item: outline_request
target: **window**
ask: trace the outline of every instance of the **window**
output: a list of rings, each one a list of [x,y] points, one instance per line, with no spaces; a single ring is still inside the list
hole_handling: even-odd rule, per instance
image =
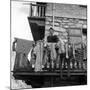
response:
[[[45,17],[45,15],[46,3],[38,3],[38,2],[35,4],[31,4],[31,17]]]

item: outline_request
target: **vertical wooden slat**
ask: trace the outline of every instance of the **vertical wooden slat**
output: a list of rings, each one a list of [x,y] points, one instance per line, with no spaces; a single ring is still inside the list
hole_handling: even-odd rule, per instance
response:
[[[30,3],[30,10],[31,8],[30,12],[31,17],[32,15],[32,5]]]
[[[54,27],[54,3],[52,3],[52,9],[53,21],[53,29]]]

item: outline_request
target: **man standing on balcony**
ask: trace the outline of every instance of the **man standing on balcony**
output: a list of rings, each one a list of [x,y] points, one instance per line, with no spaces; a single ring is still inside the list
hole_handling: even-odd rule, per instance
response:
[[[57,34],[56,36],[52,27],[50,27],[49,32],[49,34],[45,36],[45,43],[48,47],[49,45],[50,51],[50,62],[51,60],[50,64],[52,61],[52,65],[51,66],[53,67],[50,67],[54,69],[54,65],[53,64],[56,59],[56,53],[55,46],[58,41],[58,39]]]

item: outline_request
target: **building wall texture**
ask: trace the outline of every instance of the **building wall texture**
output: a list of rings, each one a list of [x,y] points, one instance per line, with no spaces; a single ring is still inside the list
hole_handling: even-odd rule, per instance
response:
[[[54,30],[57,32],[62,33],[63,37],[66,37],[67,33],[67,32],[72,36],[70,40],[72,41],[70,42],[76,43],[77,41],[77,43],[81,42],[82,38],[81,40],[81,33],[82,35],[81,31],[83,28],[87,28],[87,8],[83,7],[78,6],[80,5],[66,4],[60,4],[54,3],[56,4],[48,3],[46,9],[46,22],[45,27],[46,33],[44,34],[47,34],[49,29],[49,28],[53,26],[53,14],[54,16]]]
[[[62,17],[75,18],[86,19],[87,14],[85,13],[87,13],[87,9],[83,7],[78,6],[80,5],[68,4],[63,4],[57,3],[51,4],[53,3],[48,3],[47,6],[46,10],[47,8],[46,12],[47,10],[46,15],[49,16],[47,15],[52,16],[52,9],[53,9],[54,15],[57,16]],[[52,7],[53,7],[54,8],[52,8]]]

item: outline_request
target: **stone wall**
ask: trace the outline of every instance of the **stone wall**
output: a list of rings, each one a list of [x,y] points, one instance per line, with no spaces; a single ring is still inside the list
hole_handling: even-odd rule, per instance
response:
[[[63,37],[67,37],[68,34],[69,36],[71,44],[72,43],[77,43],[81,42],[82,38],[81,40],[81,34],[82,34],[81,32],[82,28],[87,28],[87,22],[86,11],[87,13],[86,8],[82,8],[77,5],[60,4],[53,4],[54,8],[53,7],[53,14],[52,12],[52,5],[50,2],[48,5],[47,3],[46,14],[46,19],[45,30],[46,30],[45,34],[47,34],[49,29],[49,28],[53,26],[53,15],[54,13],[54,29],[57,33],[61,33]]]
[[[68,4],[63,4],[57,3],[51,4],[53,3],[48,3],[47,5],[46,12],[46,16],[52,16],[52,9],[53,9],[54,16],[65,17],[71,18],[75,18],[86,19],[87,17],[87,8],[83,7],[78,6],[80,5]],[[54,8],[52,8],[52,7],[53,7]]]

